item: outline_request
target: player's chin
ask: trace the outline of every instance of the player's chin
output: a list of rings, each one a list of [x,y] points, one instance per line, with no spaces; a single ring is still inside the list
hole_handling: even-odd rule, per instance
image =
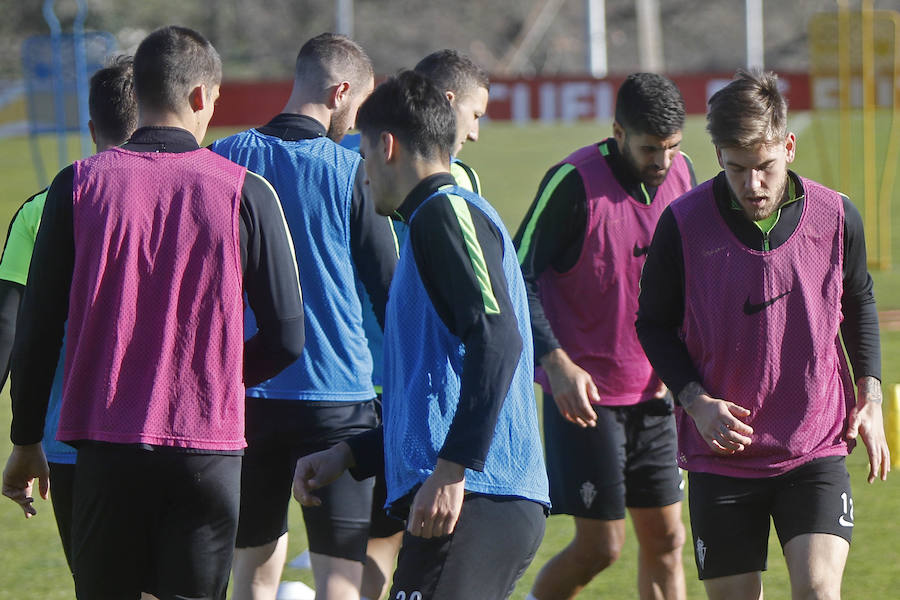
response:
[[[667,175],[667,171],[653,171],[645,174],[644,179],[645,184],[653,187],[657,187],[661,186],[664,182]]]

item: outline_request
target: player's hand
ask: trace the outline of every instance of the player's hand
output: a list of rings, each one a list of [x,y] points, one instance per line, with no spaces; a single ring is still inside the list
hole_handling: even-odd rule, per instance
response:
[[[582,427],[596,427],[597,416],[592,404],[600,401],[599,393],[591,375],[574,363],[562,349],[556,349],[541,357],[541,364],[548,376],[554,400],[561,415],[566,419]]]
[[[754,430],[740,419],[750,416],[750,411],[731,402],[711,397],[698,383],[692,382],[679,393],[679,403],[692,418],[699,433],[714,452],[721,455],[730,455],[744,450],[752,441],[750,437]]]
[[[857,402],[850,413],[846,440],[855,440],[859,435],[866,446],[870,467],[868,482],[872,483],[877,477],[885,481],[890,468],[891,462],[889,449],[884,431],[882,409],[882,391],[880,382],[872,377],[863,377],[857,383]]]
[[[326,450],[302,457],[297,462],[295,470],[293,486],[293,495],[300,504],[306,506],[321,506],[321,499],[313,494],[312,491],[325,486],[339,478],[346,470],[355,464],[350,448],[346,443],[341,442]]]
[[[665,384],[661,381],[660,381],[656,390],[654,393],[653,398],[657,399],[661,399],[665,397],[669,390]]]
[[[411,535],[427,538],[447,536],[453,532],[459,518],[464,497],[465,469],[460,464],[438,459],[435,470],[426,480],[415,495],[408,518],[407,529]]]
[[[45,501],[48,497],[50,485],[49,476],[49,468],[41,444],[37,443],[29,445],[15,445],[4,469],[2,479],[2,494],[11,499],[22,507],[26,518],[36,515],[37,511],[33,505],[34,499],[32,495],[33,483],[36,477],[39,481],[39,494]]]

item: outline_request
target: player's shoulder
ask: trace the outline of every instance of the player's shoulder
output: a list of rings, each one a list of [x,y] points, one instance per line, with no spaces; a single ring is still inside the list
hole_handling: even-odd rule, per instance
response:
[[[13,223],[20,220],[31,223],[39,223],[43,211],[47,196],[48,188],[44,189],[34,194],[24,201],[15,214],[13,219]]]
[[[450,171],[456,181],[457,185],[471,192],[482,195],[480,178],[474,168],[454,156],[450,166]]]

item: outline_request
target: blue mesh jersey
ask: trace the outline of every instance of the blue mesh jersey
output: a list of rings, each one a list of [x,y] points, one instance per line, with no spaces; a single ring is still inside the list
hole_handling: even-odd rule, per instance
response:
[[[251,129],[214,142],[211,149],[267,179],[274,187],[280,199],[292,237],[302,286],[305,321],[305,345],[301,357],[278,375],[257,386],[246,389],[249,397],[313,401],[366,401],[375,396],[372,380],[372,361],[362,323],[362,306],[356,291],[355,274],[350,245],[350,216],[353,184],[361,159],[358,153],[341,147],[326,137],[287,141]],[[256,322],[249,307],[245,314],[245,334],[248,338],[256,329]]]
[[[420,276],[411,247],[405,244],[393,279],[386,311],[385,352],[384,427],[385,461],[388,506],[411,491],[432,473],[454,417],[460,393],[462,365],[466,350],[460,339],[450,332],[436,311]],[[426,199],[422,206],[441,195],[462,198],[469,210],[481,210],[502,234],[504,247],[503,268],[523,345],[523,350],[501,409],[483,471],[466,470],[466,491],[492,495],[521,497],[549,505],[549,494],[538,425],[533,387],[533,351],[526,291],[511,239],[496,211],[482,198],[457,186],[449,186]],[[421,205],[409,220],[414,220]]]
[[[361,282],[357,279],[357,291],[363,305],[363,324],[368,344],[373,361],[373,382],[376,388],[380,393],[383,382],[383,333],[381,327],[377,322],[371,302],[365,289]],[[476,171],[455,157],[451,157],[451,173],[459,186],[477,194],[481,194],[480,181]],[[344,136],[340,142],[340,146],[359,152],[361,134],[357,133]],[[408,225],[399,221],[394,221],[392,225],[397,239],[398,247],[402,247],[408,234]]]

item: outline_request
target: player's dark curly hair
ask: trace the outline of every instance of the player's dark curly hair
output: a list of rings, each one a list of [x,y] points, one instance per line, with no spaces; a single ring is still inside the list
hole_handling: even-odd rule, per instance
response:
[[[720,148],[732,148],[749,149],[783,140],[787,133],[787,103],[778,88],[778,77],[774,72],[768,71],[739,69],[736,73],[734,79],[710,98],[707,116],[707,130],[710,134],[714,145]]]
[[[428,160],[442,159],[448,160],[454,145],[456,133],[455,114],[443,91],[428,78],[413,71],[406,70],[390,78],[379,85],[360,107],[357,117],[357,127],[368,140],[374,140],[383,132],[391,132],[403,146],[419,156]]]
[[[665,77],[654,73],[635,73],[628,76],[619,89],[616,102],[615,121],[629,133],[647,134],[665,139],[682,130],[685,122],[685,105],[681,93],[672,81]]]
[[[204,36],[193,29],[172,25],[152,31],[139,45],[134,58],[134,70],[135,90],[139,105],[157,110],[180,111],[193,86],[207,85],[207,93],[211,93],[213,87],[222,83],[222,64],[218,52]]]
[[[118,145],[127,140],[135,129],[137,124],[137,106],[134,89],[133,60],[131,56],[117,56],[107,66],[96,71],[90,79],[89,98],[89,113],[96,132],[107,142]]]
[[[414,67],[414,71],[430,78],[443,91],[451,91],[457,95],[462,95],[476,88],[490,89],[490,83],[488,74],[467,56],[453,49],[443,49],[432,53],[425,57]]]

